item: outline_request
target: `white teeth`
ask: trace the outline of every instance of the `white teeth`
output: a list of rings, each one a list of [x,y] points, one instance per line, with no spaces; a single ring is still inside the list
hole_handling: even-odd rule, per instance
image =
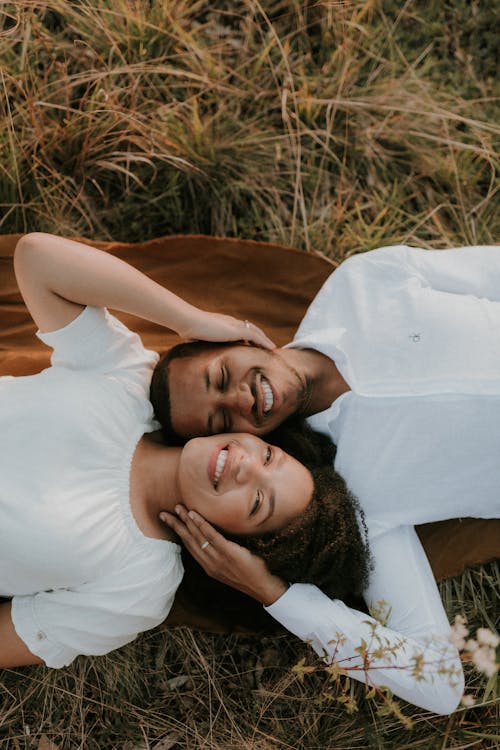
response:
[[[228,454],[228,449],[222,449],[219,454],[217,459],[214,477],[214,488],[217,488],[218,482],[221,474],[225,466]]]
[[[264,402],[265,400],[263,411],[265,413],[269,412],[273,405],[274,401],[272,389],[266,379],[261,375],[261,383],[264,395]]]

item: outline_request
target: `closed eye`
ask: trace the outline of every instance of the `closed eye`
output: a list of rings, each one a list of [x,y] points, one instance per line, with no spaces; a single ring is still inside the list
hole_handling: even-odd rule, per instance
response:
[[[232,431],[232,427],[233,425],[231,416],[229,412],[225,409],[220,409],[221,420],[221,424],[218,432],[223,433],[227,433]]]
[[[224,393],[227,389],[229,384],[229,375],[227,370],[225,366],[221,364],[220,370],[219,391]]]
[[[250,517],[254,516],[258,511],[261,505],[262,499],[262,495],[259,490],[256,496],[255,501],[250,513]]]

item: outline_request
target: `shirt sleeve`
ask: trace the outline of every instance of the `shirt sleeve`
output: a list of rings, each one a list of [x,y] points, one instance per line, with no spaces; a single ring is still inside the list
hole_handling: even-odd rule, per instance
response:
[[[121,376],[137,383],[149,385],[152,370],[159,358],[155,352],[145,349],[139,336],[125,327],[119,320],[103,308],[86,307],[74,320],[64,327],[55,331],[43,333],[38,331],[37,336],[46,344],[53,349],[51,360],[52,367],[60,367],[75,370],[90,371]]]
[[[397,271],[410,277],[416,277],[423,285],[439,291],[488,299],[492,301],[500,301],[500,245],[459,247],[443,250],[426,250],[404,246],[396,246],[379,249],[366,254],[353,257],[348,262],[356,260],[391,266],[397,275]]]
[[[15,596],[12,600],[12,620],[17,634],[25,643],[32,653],[40,657],[48,667],[57,668],[69,665],[78,655],[102,655],[131,642],[139,633],[159,625],[166,617],[173,603],[176,590],[182,578],[183,570],[179,546],[171,543],[174,549],[164,564],[157,564],[155,573],[145,578],[141,565],[105,577],[96,582],[89,583],[73,589],[60,589],[28,596]]]
[[[388,532],[372,545],[375,567],[366,597],[371,606],[385,614],[385,625],[337,600],[331,600],[316,587],[305,584],[295,584],[274,604],[266,608],[280,623],[304,641],[308,641],[321,657],[347,670],[350,677],[372,686],[386,686],[395,694],[417,706],[441,714],[448,714],[457,707],[464,690],[463,671],[458,653],[448,640],[450,629],[429,564],[413,527],[404,526]],[[356,650],[366,645],[365,653],[361,654]]]

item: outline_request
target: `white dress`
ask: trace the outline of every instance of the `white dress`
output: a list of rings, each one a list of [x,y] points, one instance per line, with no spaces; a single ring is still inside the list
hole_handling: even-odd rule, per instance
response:
[[[34,377],[0,377],[0,596],[12,597],[12,615],[15,631],[33,653],[41,657],[49,667],[67,666],[79,654],[103,654],[132,640],[140,632],[161,623],[167,615],[183,573],[178,544],[143,536],[132,515],[129,499],[129,476],[132,457],[140,437],[156,427],[148,398],[149,382],[157,355],[144,349],[140,339],[106,311],[88,307],[68,327],[38,336],[53,349],[52,366]]]
[[[308,419],[313,427],[330,434],[337,446],[335,466],[365,511],[374,566],[366,596],[367,603],[376,610],[381,600],[389,610],[386,625],[373,636],[374,621],[338,601],[331,601],[314,586],[294,585],[268,611],[293,633],[310,642],[319,654],[348,666],[362,666],[362,660],[355,650],[364,640],[370,647],[371,669],[349,673],[361,681],[389,687],[398,696],[437,713],[448,713],[456,707],[463,691],[463,676],[458,654],[448,642],[449,626],[432,572],[413,525],[461,516],[500,518],[500,251],[500,247],[479,247],[440,251],[427,251],[401,246],[384,248],[351,258],[332,274],[314,300],[290,346],[316,349],[333,359],[352,390],[341,396],[325,411]],[[416,680],[410,668],[421,654],[425,662],[424,680]],[[395,650],[391,656],[377,655],[378,637]],[[456,677],[442,672],[443,666]]]

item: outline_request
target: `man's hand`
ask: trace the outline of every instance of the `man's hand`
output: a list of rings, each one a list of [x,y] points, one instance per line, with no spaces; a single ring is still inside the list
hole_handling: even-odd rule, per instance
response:
[[[223,583],[241,591],[267,606],[275,602],[287,589],[287,584],[269,572],[263,560],[245,548],[226,539],[198,514],[193,511],[188,512],[184,506],[176,506],[176,515],[166,512],[160,513],[160,519],[170,527],[180,538],[190,553],[203,568],[208,575]]]
[[[183,338],[217,342],[234,341],[245,341],[269,349],[274,349],[275,345],[259,327],[247,320],[241,320],[228,315],[204,311],[195,308],[190,318],[186,328],[178,331]]]

